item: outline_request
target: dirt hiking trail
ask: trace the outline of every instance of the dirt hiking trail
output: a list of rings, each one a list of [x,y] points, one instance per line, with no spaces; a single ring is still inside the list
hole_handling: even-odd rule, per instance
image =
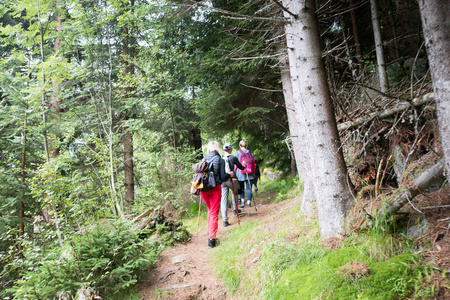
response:
[[[212,264],[211,250],[207,245],[208,238],[205,224],[200,224],[204,226],[200,230],[198,236],[194,233],[190,242],[186,244],[177,244],[175,248],[169,248],[163,251],[155,267],[150,270],[148,276],[140,281],[138,292],[139,298],[144,300],[157,299],[209,299],[239,299],[239,296],[231,296],[228,292],[221,279],[214,274],[214,268]],[[276,204],[266,204],[273,201],[275,194],[259,193],[256,195],[257,211],[252,207],[245,207],[240,214],[240,218],[241,224],[249,222],[273,222],[277,211],[290,202],[289,200]],[[233,213],[232,209],[228,209],[228,214],[230,226],[224,228],[220,212],[219,216],[217,239],[225,240],[229,231],[239,226],[237,217]]]

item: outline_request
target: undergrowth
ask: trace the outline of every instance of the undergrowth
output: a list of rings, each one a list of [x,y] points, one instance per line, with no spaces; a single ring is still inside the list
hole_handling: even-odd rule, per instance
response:
[[[137,282],[138,277],[153,265],[162,249],[157,239],[141,239],[139,231],[133,229],[130,223],[119,220],[88,227],[66,239],[62,247],[55,242],[44,247],[31,243],[25,245],[21,258],[13,261],[5,267],[5,270],[19,270],[21,279],[16,282],[14,286],[0,293],[3,297],[13,297],[10,299],[72,299],[80,288],[93,289],[104,299],[118,299],[124,296],[128,299],[133,295],[132,288]]]
[[[265,192],[277,192],[277,196],[274,203],[278,203],[289,198],[292,198],[299,194],[303,191],[303,183],[299,184],[299,179],[298,175],[294,177],[289,176],[285,175],[277,178],[275,180],[271,181],[263,177],[259,187],[260,191]]]
[[[241,299],[388,299],[421,299],[433,296],[434,291],[427,286],[433,272],[431,266],[422,264],[420,255],[412,254],[412,244],[407,240],[394,234],[390,228],[375,226],[373,230],[348,237],[336,251],[322,247],[318,232],[317,219],[298,216],[298,205],[294,209],[290,206],[275,216],[276,224],[264,223],[247,223],[230,230],[227,239],[223,241],[220,246],[212,251],[216,273],[223,279],[230,293]],[[365,271],[352,270],[353,265],[359,266]]]

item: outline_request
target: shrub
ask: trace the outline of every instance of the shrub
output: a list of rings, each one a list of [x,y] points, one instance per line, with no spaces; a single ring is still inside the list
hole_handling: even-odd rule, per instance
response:
[[[14,299],[52,299],[62,292],[71,295],[75,295],[77,290],[83,286],[88,286],[96,290],[99,294],[107,299],[113,295],[124,292],[137,283],[137,277],[154,264],[161,250],[160,243],[139,239],[140,232],[133,229],[129,222],[121,221],[115,221],[110,223],[98,225],[78,233],[67,242],[64,248],[56,247],[42,254],[42,249],[35,247],[25,251],[23,261],[17,261],[10,268],[22,268],[21,279],[8,291],[14,295]]]

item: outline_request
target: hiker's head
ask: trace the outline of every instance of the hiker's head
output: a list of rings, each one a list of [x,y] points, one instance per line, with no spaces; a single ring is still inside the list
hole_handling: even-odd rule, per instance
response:
[[[218,142],[216,141],[210,141],[207,145],[207,154],[211,152],[216,151],[218,153],[220,153],[220,146]]]
[[[223,150],[224,151],[228,153],[230,153],[232,151],[232,147],[231,144],[227,143],[225,145],[224,143]]]
[[[239,143],[239,146],[243,148],[246,148],[247,147],[247,143],[243,140],[242,139]]]

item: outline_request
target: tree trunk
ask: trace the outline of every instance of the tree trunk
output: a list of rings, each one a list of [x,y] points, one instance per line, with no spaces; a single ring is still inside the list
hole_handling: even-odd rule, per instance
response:
[[[296,111],[293,94],[293,88],[298,88],[298,86],[293,87],[291,80],[291,75],[289,69],[289,65],[287,53],[281,58],[280,68],[281,74],[281,79],[287,114],[290,132],[291,141],[293,147],[294,159],[300,180],[303,182],[304,186],[303,198],[301,208],[302,214],[311,215],[315,197],[314,192],[314,185],[312,180],[309,155],[308,154],[308,145],[306,144],[305,131],[305,126],[300,125],[298,117],[301,113],[300,111]]]
[[[300,115],[305,125],[309,149],[311,168],[314,184],[319,216],[319,222],[321,237],[326,238],[336,236],[344,232],[344,224],[346,212],[350,203],[351,191],[344,159],[337,129],[335,117],[326,77],[324,64],[321,56],[322,50],[318,24],[315,13],[315,0],[300,1],[284,0],[283,4],[292,14],[285,13],[285,17],[289,18],[291,25],[286,27],[286,34],[292,85],[297,85],[293,92],[296,114]]]
[[[352,23],[352,29],[355,46],[356,56],[359,66],[360,72],[362,72],[364,68],[363,57],[363,56],[360,43],[359,36],[357,28],[356,15],[355,13],[353,0],[349,0],[350,12],[351,19]]]
[[[24,203],[23,199],[25,198],[25,186],[24,188],[25,180],[26,157],[27,128],[27,115],[26,111],[28,110],[28,104],[26,107],[24,116],[23,133],[22,149],[21,170],[20,185],[21,193],[19,205],[19,237],[23,236],[25,232],[24,227],[25,210]],[[23,249],[22,243],[20,241],[18,244],[18,249],[21,250]]]
[[[377,0],[370,0],[372,23],[374,35],[376,51],[377,62],[380,87],[381,93],[387,93],[389,86],[387,74],[384,54],[383,47],[383,42],[381,33],[381,29],[379,19],[379,12]]]
[[[125,187],[125,205],[127,213],[129,213],[130,208],[134,201],[134,184],[133,161],[133,142],[132,135],[128,129],[124,126],[122,127],[123,133],[122,137],[124,152],[124,165]]]
[[[58,82],[52,81],[52,86],[54,87],[54,91],[50,97],[49,110],[55,114],[50,118],[58,120],[61,112],[61,101],[58,93],[54,92],[61,86]],[[51,158],[56,158],[59,154],[60,150],[59,146],[52,145],[54,140],[49,139],[49,143],[52,149],[50,155]],[[64,21],[63,17],[59,13],[56,18],[55,32],[60,33],[62,28],[62,25]],[[61,39],[58,37],[56,37],[52,50],[53,52],[57,52],[61,45]],[[54,135],[58,138],[58,133]]]
[[[199,127],[197,126],[195,126],[195,127],[191,129],[192,137],[192,144],[194,148],[198,154],[197,159],[199,159],[199,160],[203,158],[202,151],[201,152],[202,147],[201,132]]]
[[[450,178],[450,83],[450,62],[449,58],[450,50],[450,17],[449,19],[450,3],[448,0],[418,0],[421,13],[425,42],[434,90],[438,121],[439,128],[447,173],[447,178]]]
[[[125,200],[125,209],[128,214],[135,198],[134,187],[133,156],[133,145],[132,134],[128,129],[128,127],[124,124],[128,119],[130,112],[126,111],[125,116],[121,118],[122,124],[122,138],[124,153],[124,166]],[[134,74],[134,64],[133,59],[135,54],[134,51],[134,44],[135,42],[133,34],[133,25],[127,25],[123,29],[123,58],[124,70],[123,74],[124,94],[124,99],[130,98],[134,89],[132,83],[128,82],[128,78],[131,78]],[[132,9],[134,5],[134,0],[132,0],[128,3],[124,4]]]

